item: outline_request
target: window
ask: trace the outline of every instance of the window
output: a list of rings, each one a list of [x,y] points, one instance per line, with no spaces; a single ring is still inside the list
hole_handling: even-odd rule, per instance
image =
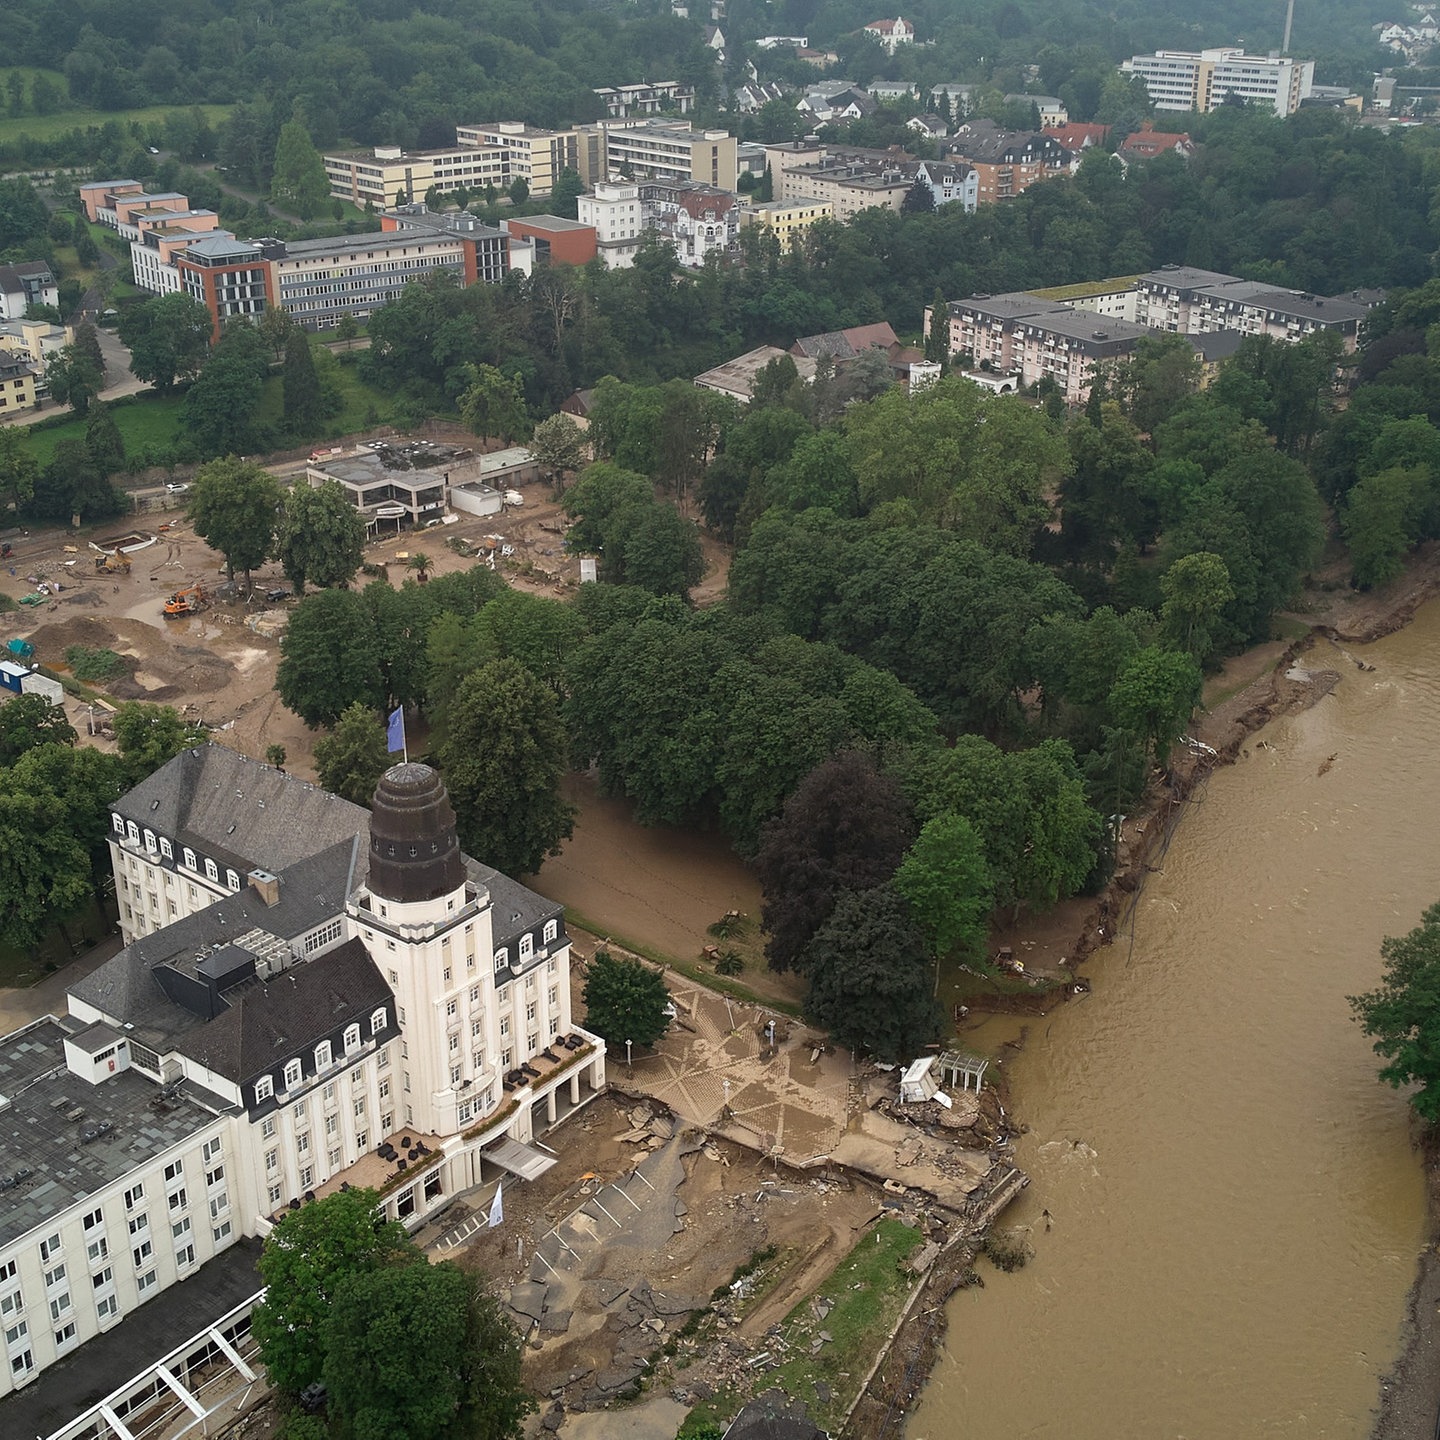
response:
[[[364,1079],[362,1066],[357,1066],[350,1071],[350,1078],[352,1085],[359,1086]]]
[[[388,1047],[382,1049],[378,1052],[377,1065],[377,1069],[382,1070],[388,1068],[390,1061],[390,1053]]]
[[[191,1233],[191,1223],[188,1217],[184,1217],[172,1225],[172,1238],[177,1241],[182,1240]]]
[[[471,987],[469,993],[469,998],[472,1004],[479,1004],[480,996],[480,987],[478,984]]]
[[[452,979],[452,970],[450,966],[444,966],[442,974],[443,982],[448,985]],[[448,944],[448,940],[445,942]]]
[[[362,1129],[356,1132],[356,1146],[357,1152],[363,1154],[368,1146],[368,1131]]]
[[[548,975],[554,975],[557,970],[557,962],[552,958],[546,962],[546,971]]]
[[[555,1006],[558,1002],[558,987],[551,986],[547,993],[547,1001],[550,1006]]]
[[[313,1171],[311,1166],[304,1166],[300,1172],[300,1184],[302,1189],[307,1190],[313,1185]]]
[[[42,1262],[47,1264],[64,1251],[61,1236],[57,1233],[41,1243],[39,1249]]]
[[[472,1057],[472,1068],[477,1071],[484,1069],[484,1049],[478,1049],[473,1052]]]
[[[459,1064],[451,1067],[450,1076],[452,1086],[460,1084],[462,1068]]]
[[[210,1216],[212,1220],[218,1219],[228,1208],[228,1196],[225,1191],[221,1191],[209,1201]]]
[[[218,883],[219,877],[218,867],[212,859],[207,858],[204,863],[205,871],[208,879],[214,882]]]
[[[381,1134],[389,1134],[394,1128],[393,1122],[394,1120],[393,1111],[387,1111],[381,1115]]]
[[[263,1139],[273,1139],[276,1133],[276,1127],[273,1118],[267,1117],[262,1123],[261,1131]]]
[[[46,1271],[44,1275],[44,1282],[47,1288],[52,1288],[64,1282],[67,1272],[64,1264],[58,1264],[51,1269]]]
[[[495,950],[494,957],[494,968],[497,972],[508,967],[508,951],[505,947]]]
[[[71,1309],[71,1298],[68,1290],[60,1292],[49,1300],[50,1316],[52,1323],[60,1320],[63,1315]]]
[[[186,1189],[182,1186],[169,1195],[168,1202],[169,1210],[173,1213],[185,1209],[189,1203]]]
[[[299,1135],[297,1139],[297,1154],[304,1155],[308,1153],[310,1145],[310,1137],[308,1131]]]
[[[315,1067],[317,1072],[330,1066],[332,1062],[331,1045],[330,1041],[324,1041],[316,1046],[314,1054]]]
[[[284,1086],[287,1091],[294,1088],[302,1083],[303,1069],[300,1059],[293,1059],[286,1062],[284,1069]]]
[[[192,1243],[176,1248],[175,1255],[177,1269],[184,1269],[195,1263],[195,1251]]]
[[[72,1320],[54,1332],[54,1339],[57,1350],[63,1350],[76,1340],[76,1326]]]
[[[456,1000],[453,998],[446,1001],[446,1014],[447,1018],[454,1017],[457,1013],[458,1005]]]
[[[254,1087],[255,1101],[259,1105],[273,1096],[273,1077],[266,1075],[257,1080]]]
[[[530,958],[533,953],[533,936],[528,933],[521,936],[518,945],[518,958],[522,962]]]
[[[113,1285],[113,1270],[108,1266],[92,1275],[92,1286],[97,1291]]]
[[[165,859],[173,859],[173,848],[169,840],[162,837],[159,842],[161,854]],[[167,884],[170,878],[167,876]]]
[[[558,1016],[554,1016],[549,1020],[548,1027],[548,1033],[552,1038],[559,1034],[560,1022]]]
[[[232,1221],[227,1219],[212,1229],[212,1240],[218,1245],[228,1238],[232,1232]]]
[[[158,1282],[157,1272],[153,1269],[137,1277],[137,1292],[143,1295],[148,1290],[155,1287]]]
[[[501,1065],[503,1069],[508,1070],[512,1067],[513,1050],[509,1047],[505,1047],[501,1053]]]
[[[18,1262],[14,1257],[0,1266],[0,1284],[14,1279],[18,1273]]]
[[[453,1033],[448,1037],[449,1045],[449,1050],[452,1054],[458,1051],[460,1047],[460,1037],[458,1033]]]
[[[363,1117],[366,1109],[366,1100],[364,1096],[359,1096],[354,1102],[354,1113],[357,1118]]]
[[[31,1372],[34,1368],[33,1354],[28,1348],[19,1353],[11,1355],[12,1375],[18,1378]]]
[[[148,1214],[142,1213],[128,1222],[129,1234],[134,1237],[149,1230]]]
[[[84,1215],[82,1223],[84,1229],[87,1233],[101,1227],[103,1223],[103,1212],[99,1208]]]
[[[343,1044],[345,1052],[349,1054],[359,1049],[361,1044],[360,1025],[352,1024],[346,1027],[343,1036]]]
[[[510,1020],[509,1016],[502,1016],[499,1027],[499,1032],[502,1037],[510,1035]]]
[[[390,1092],[390,1080],[387,1078],[380,1080],[378,1090],[379,1098],[383,1100],[389,1096]]]
[[[402,1072],[403,1082],[403,1088],[406,1093],[409,1093],[411,1088],[410,1083],[410,1077],[408,1071]]]
[[[297,1124],[302,1124],[306,1122],[307,1116],[307,1110],[306,1101],[302,1099],[295,1104],[292,1108],[292,1116]]]
[[[271,1184],[268,1189],[269,1203],[273,1206],[279,1204],[282,1194],[282,1187],[278,1184]]]
[[[532,1031],[527,1033],[527,1049],[529,1053],[533,1054],[539,1047],[538,1043],[539,1039],[538,1032]]]
[[[6,1329],[5,1336],[7,1345],[12,1347],[22,1343],[28,1336],[28,1323],[22,1319]]]
[[[546,922],[543,931],[543,943],[548,944],[556,939],[558,934],[558,921],[552,918]]]
[[[132,1255],[134,1266],[138,1270],[153,1256],[153,1245],[151,1239],[147,1238],[133,1248]]]
[[[213,1169],[206,1172],[205,1180],[207,1188],[212,1188],[223,1181],[225,1172],[223,1165],[217,1165]]]
[[[183,1178],[183,1160],[178,1159],[165,1167],[164,1178],[167,1184]]]
[[[471,1031],[472,1038],[478,1038],[482,1032],[482,1023],[478,1019],[472,1022]]]
[[[334,1082],[330,1082],[325,1085],[323,1091],[323,1099],[327,1104],[334,1101],[336,1092],[336,1088]]]
[[[278,1149],[272,1148],[265,1153],[265,1166],[267,1173],[272,1173],[278,1170]]]
[[[532,1001],[527,1003],[526,1008],[526,1018],[527,1022],[533,1022],[536,1017],[536,1003]]]

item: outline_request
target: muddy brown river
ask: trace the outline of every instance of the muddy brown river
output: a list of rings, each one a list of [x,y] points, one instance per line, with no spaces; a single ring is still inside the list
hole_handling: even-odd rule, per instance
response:
[[[1305,714],[1277,721],[1250,741],[1248,758],[1214,774],[1137,904],[1132,932],[1087,963],[1094,993],[1031,1025],[1022,1052],[1006,1061],[1019,1116],[1029,1127],[1016,1156],[1034,1182],[1005,1222],[1029,1227],[1035,1259],[1011,1276],[982,1265],[987,1285],[953,1298],[947,1347],[906,1428],[907,1440],[1056,1437],[1072,1440],[1229,1440],[1258,1436],[1363,1437],[1370,1433],[1382,1376],[1395,1361],[1425,1219],[1421,1173],[1401,1095],[1375,1082],[1376,1061],[1344,998],[1377,982],[1381,937],[1410,930],[1439,894],[1440,604],[1430,603],[1406,631],[1354,652],[1377,669],[1362,674],[1342,650],[1320,642],[1305,662],[1342,671],[1340,687]],[[1018,1032],[1020,1022],[989,1020],[969,1038],[989,1051]]]

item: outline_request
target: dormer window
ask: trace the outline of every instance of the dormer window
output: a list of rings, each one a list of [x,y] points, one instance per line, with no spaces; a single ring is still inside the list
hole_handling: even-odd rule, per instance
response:
[[[552,918],[546,922],[543,932],[543,943],[548,945],[556,939],[558,935],[558,921]]]
[[[315,1065],[317,1072],[329,1067],[332,1062],[332,1050],[331,1043],[327,1040],[317,1045],[314,1053]]]
[[[164,858],[174,860],[173,847],[168,839],[161,837],[159,841],[160,852]]]
[[[503,947],[494,951],[494,968],[496,972],[508,968],[508,949]]]
[[[125,833],[125,823],[124,818],[117,814],[112,814],[112,828],[123,837]]]
[[[255,1082],[254,1091],[256,1104],[262,1103],[272,1098],[273,1094],[273,1079],[269,1074],[261,1077]]]
[[[156,853],[157,849],[157,840],[154,832],[147,828],[144,833],[144,840],[145,848],[152,854]]]
[[[206,858],[205,863],[205,869],[207,878],[213,882],[218,883],[219,877],[218,867],[213,859]]]
[[[241,886],[240,878],[237,872],[230,868],[227,872],[227,880],[228,888],[233,892],[238,892]]]
[[[360,1049],[361,1040],[360,1025],[352,1024],[346,1027],[343,1037],[344,1050],[348,1054]]]
[[[386,1009],[382,1007],[375,1010],[370,1017],[370,1032],[373,1037],[379,1034],[386,1028]]]
[[[183,851],[183,862],[185,866],[192,871],[197,868],[196,855],[192,848],[186,847]]]
[[[129,840],[133,843],[139,843],[139,830],[138,826],[135,822],[131,821],[127,823],[127,833]]]
[[[522,962],[532,957],[533,951],[533,936],[528,933],[521,936],[518,945],[518,958]]]
[[[302,1062],[298,1059],[293,1059],[286,1062],[284,1069],[284,1084],[287,1091],[296,1088],[302,1082],[303,1074]]]

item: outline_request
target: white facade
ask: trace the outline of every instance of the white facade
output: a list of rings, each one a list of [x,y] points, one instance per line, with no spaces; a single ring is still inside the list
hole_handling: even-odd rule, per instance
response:
[[[865,25],[865,32],[877,38],[887,53],[893,54],[900,46],[915,43],[915,26],[909,21],[898,17],[878,20]]]
[[[1281,118],[1294,112],[1312,90],[1314,62],[1278,57],[1249,56],[1236,49],[1215,48],[1196,52],[1161,51],[1132,57],[1121,64],[1122,72],[1143,78],[1153,104],[1160,110],[1208,112],[1232,97],[1264,105]]]
[[[631,264],[645,227],[645,217],[638,184],[600,182],[596,184],[593,194],[579,196],[577,213],[579,223],[595,227],[599,252],[608,268],[626,268]]]

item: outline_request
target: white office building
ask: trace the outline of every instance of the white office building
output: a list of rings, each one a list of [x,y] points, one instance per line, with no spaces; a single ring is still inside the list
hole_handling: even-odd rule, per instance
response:
[[[1137,55],[1122,63],[1121,72],[1141,77],[1157,110],[1208,112],[1228,101],[1237,100],[1263,105],[1282,117],[1292,114],[1312,91],[1314,63],[1277,56],[1251,56],[1238,49],[1215,48],[1195,52],[1159,51],[1151,55]]]

